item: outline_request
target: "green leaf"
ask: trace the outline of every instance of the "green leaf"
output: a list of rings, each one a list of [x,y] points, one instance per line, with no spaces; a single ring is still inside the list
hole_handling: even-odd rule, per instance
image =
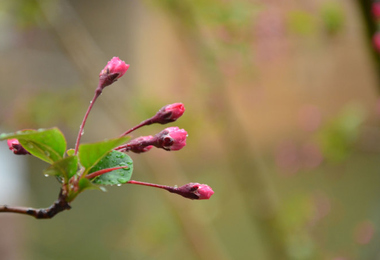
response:
[[[0,135],[0,141],[10,139],[16,138],[25,149],[33,155],[51,164],[62,159],[66,150],[66,141],[64,136],[61,131],[57,128],[52,128],[48,129],[28,130],[17,131],[13,133],[3,134]]]
[[[89,180],[86,178],[84,178],[79,181],[79,192],[81,192],[87,189],[91,189],[100,190],[105,192],[106,190],[105,188],[100,186],[93,183]]]
[[[73,156],[75,153],[75,149],[70,149],[66,151],[66,152],[68,156]]]
[[[70,156],[54,163],[44,171],[44,174],[57,176],[62,178],[67,181],[73,176],[75,175],[78,169],[78,157],[76,156]]]
[[[124,153],[117,151],[113,151],[110,153],[101,160],[92,168],[90,173],[98,171],[104,169],[112,168],[122,166],[128,166],[128,168],[119,169],[101,175],[93,179],[92,178],[92,182],[97,184],[108,185],[123,184],[129,181],[132,175],[133,169],[133,161],[129,156]]]
[[[122,144],[126,143],[129,138],[130,137],[121,137],[119,138],[107,140],[100,142],[88,144],[83,144],[79,146],[79,159],[82,166],[86,168],[84,177],[89,171],[90,171],[92,167],[98,163],[102,158],[114,148]]]

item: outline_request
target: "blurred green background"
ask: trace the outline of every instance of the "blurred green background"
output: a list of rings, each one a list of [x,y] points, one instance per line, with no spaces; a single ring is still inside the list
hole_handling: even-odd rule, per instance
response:
[[[69,145],[73,148],[79,125],[96,88],[99,72],[114,55],[132,65],[124,77],[105,90],[90,114],[82,141],[91,142],[117,136],[151,115],[164,105],[182,101],[186,108],[185,116],[171,125],[186,129],[189,134],[186,148],[176,153],[156,149],[144,154],[130,154],[134,161],[134,180],[170,185],[181,185],[191,182],[208,183],[216,192],[209,201],[192,201],[161,190],[131,185],[108,188],[108,192],[90,191],[81,194],[72,204],[72,210],[63,212],[50,220],[36,220],[23,215],[0,214],[0,259],[185,259],[285,259],[305,260],[312,259],[380,259],[379,238],[380,212],[380,103],[377,95],[380,88],[378,55],[372,49],[371,34],[376,26],[371,22],[370,9],[371,1],[321,0],[288,1],[208,0],[115,1],[83,0],[1,0],[0,8],[0,132],[12,132],[20,129],[58,126],[67,137]],[[0,145],[0,203],[36,207],[47,207],[55,201],[59,190],[58,182],[53,178],[45,178],[41,172],[48,165],[28,156],[12,156],[3,141]],[[136,131],[133,136],[155,134],[166,126],[153,125]]]

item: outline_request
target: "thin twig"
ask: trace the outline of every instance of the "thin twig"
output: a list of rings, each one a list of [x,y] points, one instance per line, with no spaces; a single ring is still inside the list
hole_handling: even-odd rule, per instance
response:
[[[58,199],[54,204],[47,208],[35,209],[36,208],[24,207],[12,206],[4,205],[0,206],[0,213],[15,213],[27,215],[35,217],[37,219],[51,219],[57,214],[65,210],[67,210],[71,209],[71,207],[65,199],[66,197],[62,194],[62,190],[59,195]]]
[[[95,92],[95,94],[88,108],[81,124],[80,127],[77,138],[75,146],[75,155],[76,153],[77,155],[80,142],[81,137],[83,134],[84,127],[87,120],[89,114],[97,98],[101,95],[102,91],[102,90],[98,85],[98,87]]]

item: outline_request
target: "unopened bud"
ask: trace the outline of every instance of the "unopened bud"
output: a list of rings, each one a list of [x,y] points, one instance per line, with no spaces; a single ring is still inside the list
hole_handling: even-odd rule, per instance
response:
[[[380,20],[380,2],[376,1],[377,2],[373,2],[372,5],[371,10],[372,8],[371,12],[372,10],[372,14],[375,20],[378,21]]]
[[[188,135],[186,131],[184,129],[180,129],[177,127],[169,127],[167,128],[156,135],[157,141],[155,144],[156,147],[166,149],[164,150],[172,151],[179,150],[183,148],[186,144],[186,139]]]
[[[141,153],[149,151],[153,146],[152,144],[155,140],[156,139],[152,136],[141,136],[129,142],[126,147],[126,151],[131,151],[135,153]]]
[[[100,72],[99,77],[99,85],[101,89],[113,83],[118,79],[123,76],[128,69],[130,65],[121,60],[117,57],[113,57],[107,64],[104,69]]]
[[[182,116],[185,111],[185,106],[181,103],[172,103],[174,104],[167,105],[161,108],[157,113],[152,119],[152,123],[157,123],[164,124],[176,121],[178,118]]]
[[[176,193],[184,197],[191,199],[195,199],[199,200],[208,199],[214,194],[214,192],[211,187],[205,184],[194,183],[191,183],[184,185],[175,189],[175,191],[170,191]]]
[[[376,32],[374,35],[372,41],[373,39],[373,45],[376,51],[376,52],[380,53],[380,32]]]
[[[7,142],[9,149],[10,150],[15,154],[19,155],[23,155],[30,154],[19,142],[17,139],[8,139]]]

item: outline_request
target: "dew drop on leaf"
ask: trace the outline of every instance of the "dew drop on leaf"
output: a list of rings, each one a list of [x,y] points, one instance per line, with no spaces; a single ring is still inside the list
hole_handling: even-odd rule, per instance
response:
[[[125,183],[126,181],[126,179],[124,178],[118,178],[117,181],[121,183]]]

